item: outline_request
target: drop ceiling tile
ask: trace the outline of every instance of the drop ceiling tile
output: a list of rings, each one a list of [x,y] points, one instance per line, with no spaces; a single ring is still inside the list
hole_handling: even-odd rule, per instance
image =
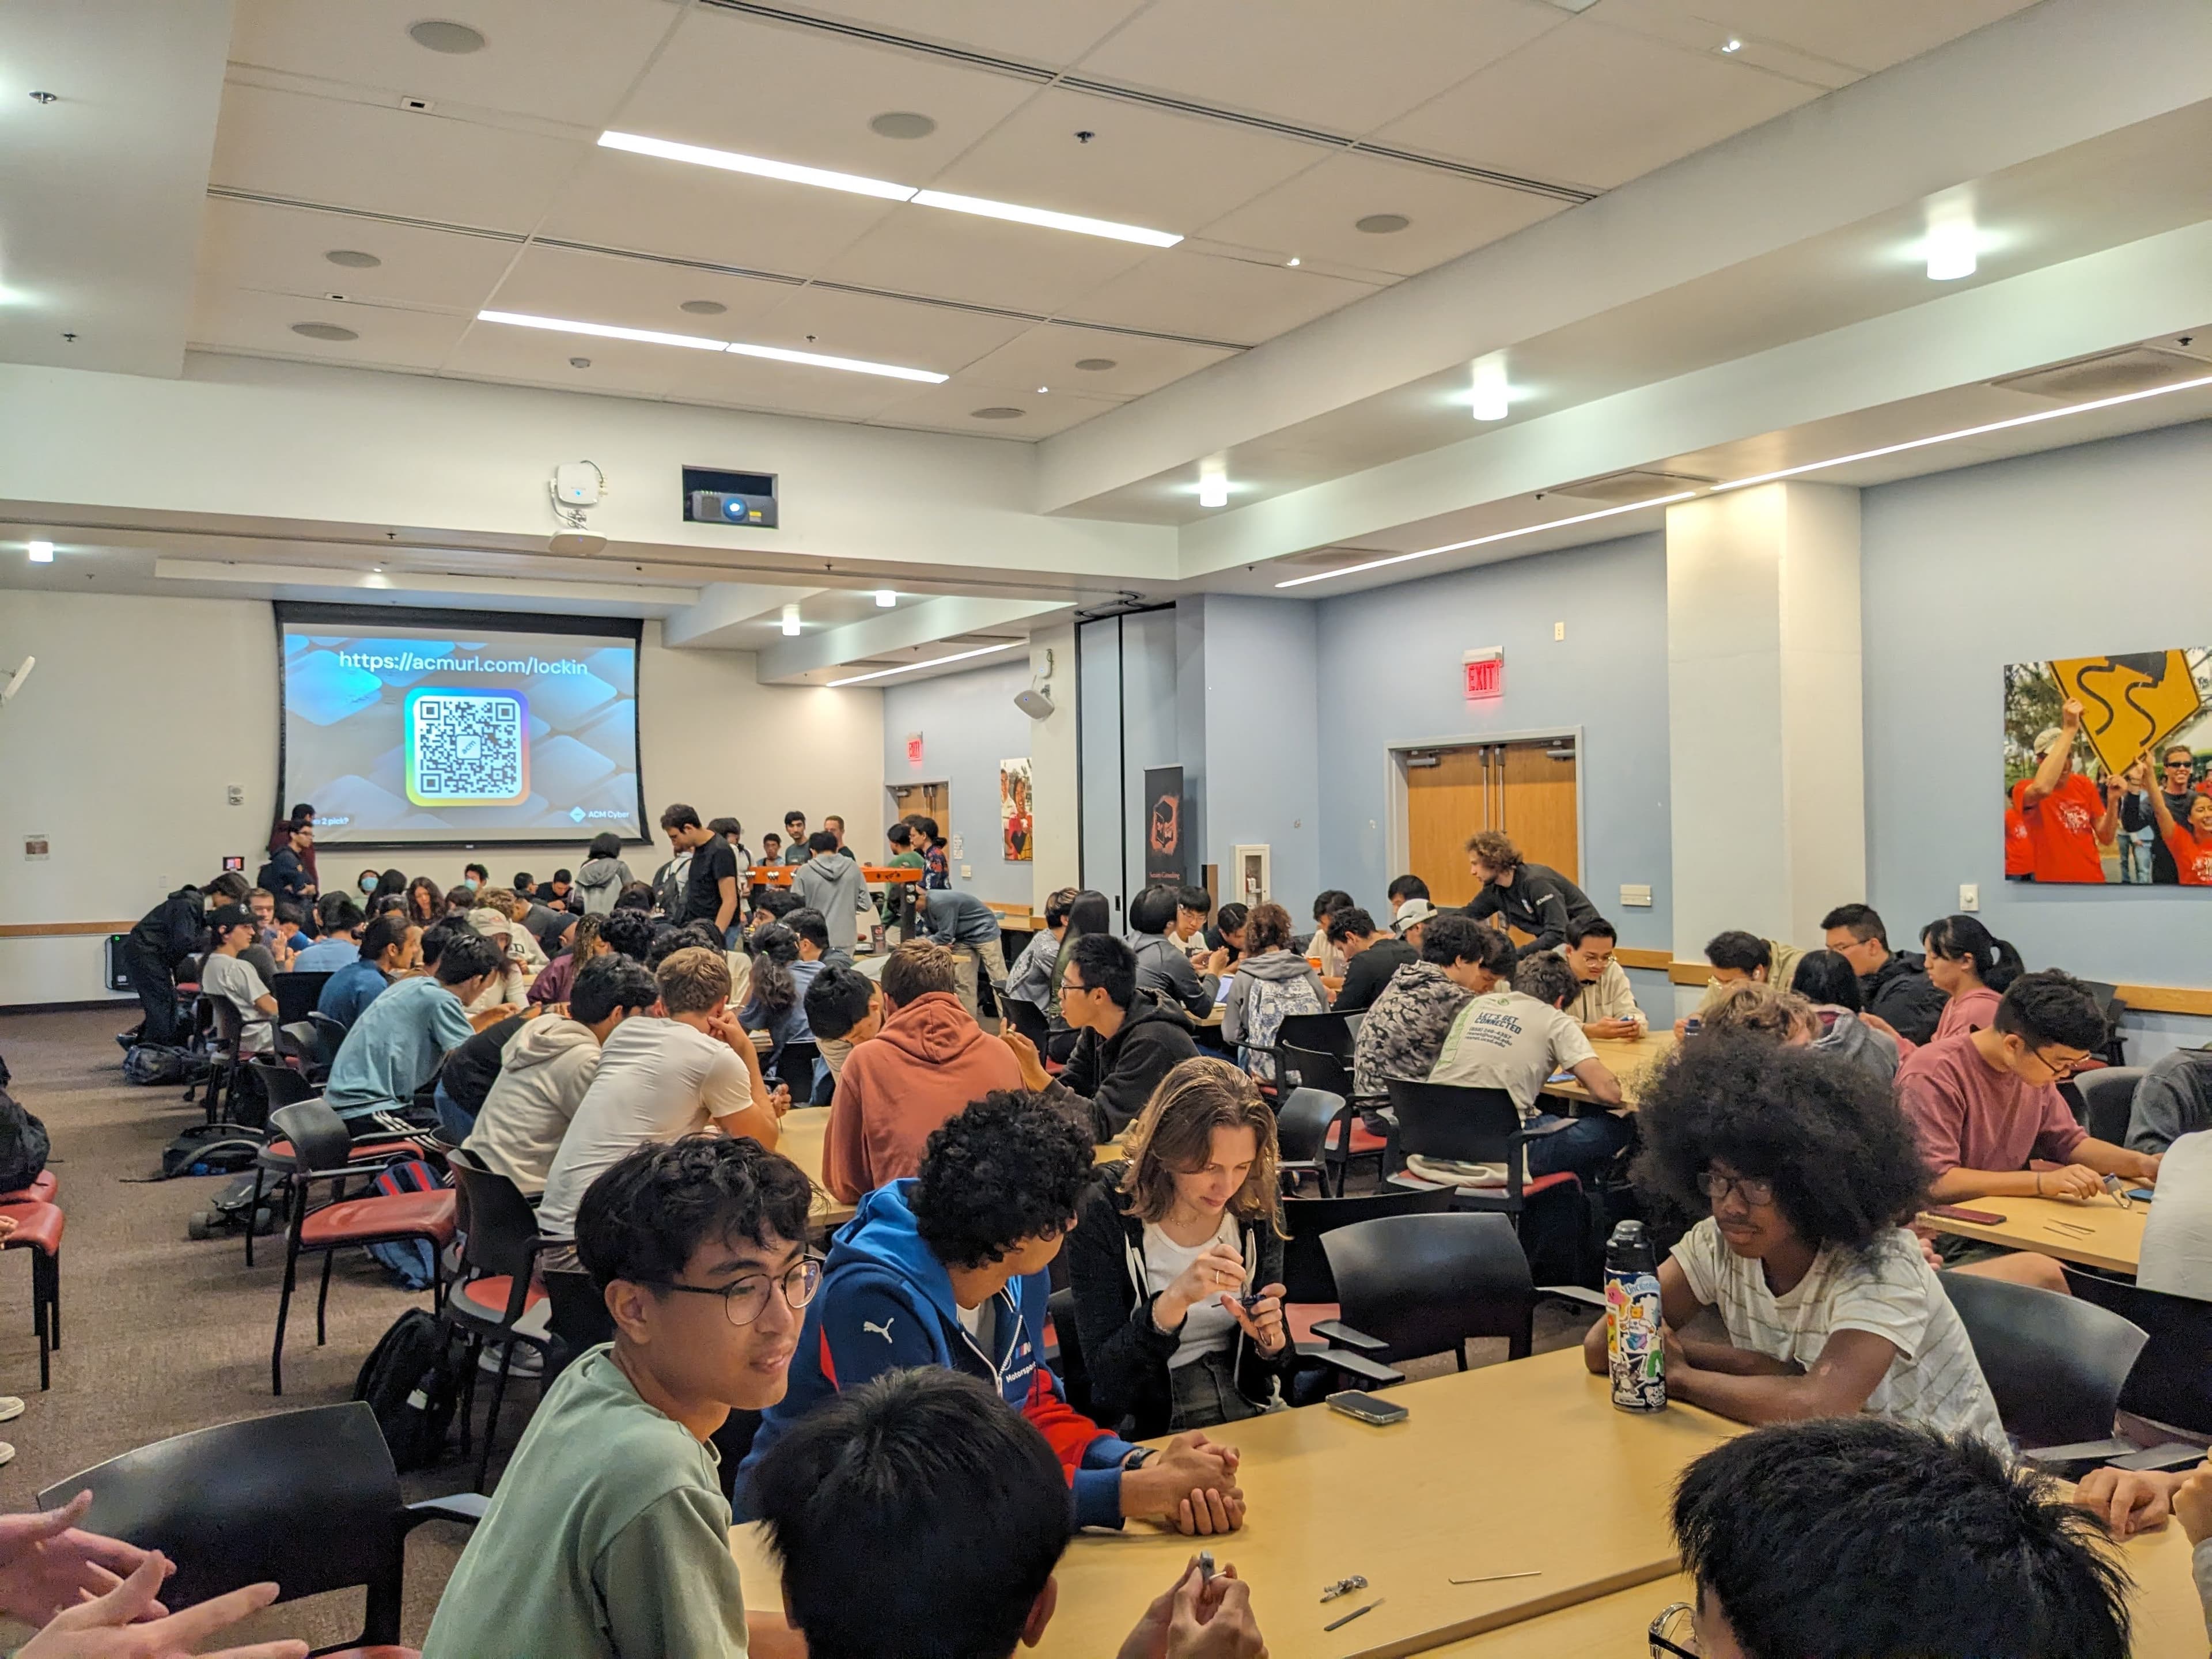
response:
[[[443,363],[444,373],[466,378],[544,386],[562,390],[652,398],[665,397],[683,377],[691,359],[720,356],[671,347],[554,333],[550,331],[471,320],[465,334]],[[569,359],[586,358],[590,367],[578,369]]]
[[[783,274],[806,276],[896,210],[899,204],[594,147],[580,174],[544,219],[541,234],[596,245],[635,249]]]
[[[1334,156],[1203,228],[1205,239],[1314,261],[1410,276],[1565,210],[1560,201],[1384,158],[1348,153]],[[1404,230],[1382,235],[1356,229],[1358,219],[1381,214],[1396,214],[1410,222]]]
[[[1188,234],[1195,228],[1327,156],[1328,149],[1262,131],[1172,113],[1095,95],[1054,88],[1036,96],[929,184],[942,190]],[[1087,143],[1074,136],[1085,131],[1094,135]]]
[[[1054,0],[1048,4],[1008,3],[1006,0],[823,0],[808,9],[861,22],[906,37],[970,47],[997,57],[1054,65],[1073,64],[1095,42],[1144,7],[1147,0]]]
[[[240,0],[232,33],[231,58],[237,63],[422,97],[586,125],[604,121],[669,28],[675,14],[662,0],[441,0],[430,15],[469,25],[486,38],[484,49],[467,54],[445,54],[417,45],[406,31],[426,15],[420,0]]]
[[[1729,57],[1732,62],[1766,70],[1833,90],[1862,77],[1864,72],[1854,66],[1806,52],[1721,20],[1717,15],[1730,9],[1726,4],[1708,4],[1705,0],[1607,0],[1601,19],[1608,26],[1661,40],[1692,52],[1711,52]],[[1741,44],[1735,53],[1721,53],[1722,44],[1733,39]]]
[[[426,370],[435,368],[466,326],[467,318],[450,313],[319,301],[205,281],[201,284],[190,336],[191,345],[335,362]],[[295,323],[328,324],[353,330],[359,337],[349,342],[315,340],[291,331]]]
[[[1599,190],[1611,188],[1813,100],[1820,90],[1711,54],[1688,52],[1578,16],[1383,131],[1382,142],[1432,151],[1498,170]]]
[[[1657,0],[1649,7],[1754,40],[1766,40],[1869,72],[1891,66],[2027,8],[2034,0],[1944,0],[1938,5],[1922,0],[1852,0],[1846,5],[1830,0]],[[1595,16],[1610,23],[1616,9],[1632,14],[1646,8],[1621,0],[1601,0]]]
[[[1146,263],[1088,296],[1074,309],[1078,319],[1240,343],[1257,343],[1376,291],[1375,286],[1314,272],[1170,248],[1156,253]]]
[[[750,333],[791,292],[785,285],[660,263],[532,245],[526,248],[486,305],[489,308],[725,339]],[[681,306],[690,301],[713,301],[726,308],[718,314],[686,313]]]
[[[1034,313],[1055,312],[1143,260],[1154,251],[1140,245],[909,205],[898,206],[884,222],[816,273],[830,280]]]
[[[1012,394],[988,387],[956,382],[922,390],[894,404],[878,416],[879,422],[980,436],[1033,441],[1065,430],[1116,407],[1119,400],[1052,392],[1045,396],[1031,392]],[[1018,408],[1023,413],[1012,418],[979,419],[973,411],[986,408]]]
[[[1538,0],[1160,0],[1087,55],[1079,67],[1083,76],[1121,81],[1198,100],[1351,135],[1370,132],[1566,20],[1568,15]]]
[[[1140,397],[1237,353],[1230,350],[1054,323],[1036,325],[969,368],[958,378],[966,384],[1027,392],[1041,384],[1079,396]],[[1104,369],[1077,368],[1083,362],[1109,363]]]
[[[754,343],[955,374],[1010,341],[1030,325],[1021,320],[818,288],[781,290],[781,304],[744,337]]]
[[[866,420],[916,390],[915,383],[879,376],[791,364],[736,356],[684,352],[681,374],[670,396],[680,400],[848,421]]]
[[[536,223],[563,182],[590,152],[586,144],[448,118],[251,86],[231,84],[222,100],[211,178],[218,185],[295,198],[480,227],[526,231]]]
[[[203,281],[300,293],[343,293],[349,299],[473,310],[483,303],[520,249],[516,243],[385,222],[213,198],[207,202],[198,258]],[[324,258],[332,249],[368,252],[384,262],[372,270],[342,267]]]
[[[853,39],[760,21],[743,15],[695,5],[671,50],[661,57],[610,125],[646,135],[908,184],[921,184],[1036,92],[1036,83]],[[921,139],[884,138],[869,127],[871,118],[887,111],[924,114],[937,122],[937,131]]]

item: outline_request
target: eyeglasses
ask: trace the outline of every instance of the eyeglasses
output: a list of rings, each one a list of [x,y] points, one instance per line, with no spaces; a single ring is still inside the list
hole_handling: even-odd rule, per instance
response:
[[[1675,1602],[1662,1609],[1648,1626],[1647,1636],[1650,1659],[1703,1659],[1696,1644],[1693,1610],[1688,1602]]]
[[[665,1281],[658,1287],[665,1291],[720,1297],[730,1324],[742,1328],[756,1322],[767,1309],[771,1285],[779,1287],[785,1304],[795,1312],[805,1307],[819,1291],[823,1274],[823,1261],[809,1256],[781,1275],[750,1274],[720,1287],[696,1286]]]
[[[2090,1059],[2087,1054],[2076,1059],[2057,1061],[2048,1058],[2043,1050],[2029,1049],[2027,1055],[2049,1073],[2054,1081],[2063,1080],[2071,1077]]]
[[[1765,1178],[1726,1176],[1707,1170],[1698,1176],[1698,1189],[1714,1203],[1722,1200],[1732,1191],[1739,1194],[1746,1204],[1753,1207],[1763,1207],[1773,1203],[1774,1191],[1771,1181]]]
[[[1059,994],[1063,997],[1085,994],[1092,988],[1066,977],[1063,976]]]

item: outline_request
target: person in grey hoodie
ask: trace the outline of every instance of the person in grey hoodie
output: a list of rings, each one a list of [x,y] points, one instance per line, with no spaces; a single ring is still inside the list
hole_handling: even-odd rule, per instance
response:
[[[1273,1049],[1285,1017],[1326,1012],[1328,1006],[1326,990],[1310,963],[1291,949],[1292,921],[1285,907],[1269,902],[1253,906],[1248,915],[1246,954],[1237,964],[1224,1006],[1222,1033],[1225,1041],[1240,1045],[1239,1060],[1247,1071],[1264,1081],[1279,1084],[1280,1075]]]
[[[1211,1013],[1218,997],[1219,977],[1212,972],[1200,973],[1184,948],[1166,936],[1177,920],[1180,887],[1158,884],[1141,891],[1129,904],[1130,943],[1137,960],[1139,988],[1154,992],[1201,1019]]]
[[[617,952],[595,957],[577,973],[565,1017],[550,1013],[526,1023],[504,1052],[499,1073],[489,1091],[463,1149],[493,1172],[506,1176],[527,1196],[541,1194],[555,1155],[596,1072],[605,1039],[625,1018],[652,1011],[660,998],[656,979],[641,964]]]
[[[2176,1049],[2154,1062],[2138,1082],[2134,1094],[2125,1145],[2134,1151],[2160,1154],[2181,1137],[2212,1127],[2212,1049]]]
[[[586,860],[577,871],[571,887],[581,902],[584,914],[603,915],[611,913],[622,888],[632,879],[629,868],[621,857],[622,843],[620,837],[611,831],[596,836],[589,846]]]
[[[1512,971],[1516,956],[1510,938],[1498,929],[1475,922],[1461,913],[1442,913],[1424,923],[1420,959],[1399,968],[1360,1024],[1354,1043],[1354,1092],[1362,1098],[1383,1097],[1389,1078],[1420,1080],[1430,1077],[1456,1014],[1472,997],[1486,994]]]
[[[825,830],[814,833],[806,843],[813,855],[792,873],[791,890],[805,907],[819,912],[827,927],[830,946],[851,952],[857,944],[856,915],[873,914],[860,866],[853,859],[828,856],[838,851],[835,836]]]

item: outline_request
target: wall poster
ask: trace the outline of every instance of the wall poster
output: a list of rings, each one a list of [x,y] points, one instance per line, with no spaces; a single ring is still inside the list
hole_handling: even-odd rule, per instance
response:
[[[1029,757],[1003,760],[1000,767],[1001,830],[1004,856],[1007,861],[1033,861],[1033,823],[1031,802],[1031,762]]]
[[[1187,858],[1182,768],[1176,766],[1146,769],[1144,774],[1145,823],[1145,884],[1185,885],[1190,879]]]

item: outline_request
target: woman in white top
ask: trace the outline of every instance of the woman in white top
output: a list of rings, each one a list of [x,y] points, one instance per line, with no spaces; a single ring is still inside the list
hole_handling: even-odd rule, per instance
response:
[[[1922,1206],[1929,1178],[1913,1131],[1891,1092],[1867,1073],[1800,1047],[1783,1047],[1748,1036],[1708,1037],[1685,1046],[1638,1098],[1638,1124],[1646,1146],[1634,1171],[1638,1182],[1686,1212],[1708,1212],[1660,1266],[1668,1395],[1750,1425],[1866,1413],[2009,1447],[1964,1326],[1905,1224]],[[1706,1308],[1717,1309],[1728,1333],[1724,1345],[1683,1339],[1678,1333]],[[1604,1322],[1585,1340],[1585,1358],[1595,1373],[1607,1370]]]
[[[1140,1438],[1251,1417],[1278,1404],[1279,1380],[1293,1358],[1280,1300],[1283,1237],[1277,1218],[1275,1118],[1247,1073],[1224,1059],[1200,1057],[1181,1062],[1166,1075],[1130,1131],[1127,1162],[1105,1169],[1082,1205],[1066,1249],[1084,1364],[1090,1377],[1093,1419]]]

